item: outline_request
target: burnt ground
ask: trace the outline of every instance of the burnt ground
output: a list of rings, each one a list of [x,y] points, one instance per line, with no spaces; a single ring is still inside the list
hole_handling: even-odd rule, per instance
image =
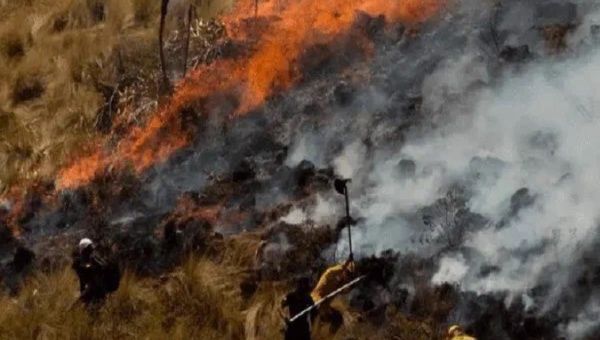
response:
[[[108,169],[89,184],[73,190],[56,191],[52,182],[40,183],[28,189],[17,204],[7,204],[0,213],[0,257],[3,261],[3,282],[8,289],[16,293],[22,275],[34,270],[51,270],[68,263],[72,247],[80,237],[91,237],[122,261],[123,265],[142,275],[155,275],[168,271],[190,252],[218,258],[230,237],[245,234],[269,249],[241,289],[250,296],[256,282],[285,280],[300,275],[309,275],[316,281],[319,272],[342,255],[331,252],[345,233],[335,223],[325,224],[309,221],[297,226],[281,221],[291,210],[314,204],[318,195],[342,199],[333,193],[332,182],[337,176],[331,162],[346,144],[359,136],[367,151],[398,148],[413,134],[432,128],[444,116],[423,107],[422,82],[449,54],[458,53],[476,39],[493,82],[503,74],[545,57],[548,48],[560,55],[565,48],[564,36],[576,26],[575,16],[554,17],[522,32],[510,32],[521,28],[493,26],[515,2],[505,1],[502,6],[474,18],[462,12],[441,20],[414,27],[386,24],[385,18],[358,13],[354,30],[331,45],[318,45],[307,48],[300,64],[304,78],[295,88],[270,98],[261,108],[235,119],[222,118],[235,110],[236,100],[232,94],[203,99],[180,114],[182,122],[194,137],[192,144],[140,175],[129,169]],[[459,197],[442,195],[437,202],[415,213],[415,218],[423,220],[425,232],[412,241],[423,244],[438,244],[425,256],[395,249],[360,258],[360,268],[371,276],[348,295],[349,303],[375,324],[386,321],[383,311],[392,306],[412,317],[432,320],[436,324],[463,323],[469,332],[483,339],[561,339],[557,326],[569,320],[574,304],[565,303],[565,309],[541,313],[520,298],[509,298],[510,293],[482,294],[465,292],[453,284],[431,285],[431,279],[438,267],[437,261],[444,252],[469,251],[462,246],[462,234],[488,226],[488,220],[469,211]],[[302,135],[322,136],[321,162],[291,161],[294,142]],[[586,256],[587,269],[577,280],[578,292],[591,292],[600,282],[600,262]],[[445,206],[456,204],[454,222],[442,241],[425,227],[439,223],[440,205]],[[506,216],[507,220],[533,199],[525,190],[515,193],[513,210]],[[376,49],[375,57],[368,57],[353,42],[357,37],[368,40]],[[36,254],[33,267],[28,269],[28,256],[18,251],[20,245]],[[531,288],[535,299],[544,299],[546,286]],[[464,26],[466,20],[477,27],[466,32],[451,28]],[[405,162],[398,167],[405,174],[411,172],[412,164]],[[463,97],[449,98],[447,105],[460,105]],[[517,43],[507,38],[511,33],[520,35]],[[470,84],[474,89],[491,84]],[[369,111],[369,119],[361,119],[365,111]],[[17,237],[8,227],[20,230]],[[359,219],[357,228],[364,228]]]

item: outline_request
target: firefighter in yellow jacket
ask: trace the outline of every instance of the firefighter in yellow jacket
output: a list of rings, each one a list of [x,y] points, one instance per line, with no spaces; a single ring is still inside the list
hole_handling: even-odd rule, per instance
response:
[[[343,263],[330,267],[322,274],[317,284],[311,293],[312,300],[316,302],[322,299],[326,296],[350,281],[353,277],[355,270],[355,264],[353,260],[349,259]]]
[[[338,289],[352,280],[355,274],[355,264],[351,258],[343,263],[329,267],[321,276],[315,287],[311,293],[311,297],[315,303],[321,300],[331,293]],[[319,314],[319,320],[329,325],[329,332],[334,333],[343,325],[343,316],[341,312],[330,305],[328,301],[324,301],[319,307],[318,316]],[[317,320],[317,329],[320,322]]]
[[[448,330],[447,339],[450,340],[477,340],[477,339],[471,336],[467,335],[464,331],[461,326],[457,325],[452,325]]]

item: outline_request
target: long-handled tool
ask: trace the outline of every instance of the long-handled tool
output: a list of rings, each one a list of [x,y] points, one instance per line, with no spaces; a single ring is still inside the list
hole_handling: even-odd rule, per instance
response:
[[[336,179],[334,182],[334,187],[337,192],[345,196],[346,218],[345,223],[348,230],[349,250],[350,251],[349,258],[351,260],[353,260],[352,236],[351,233],[351,219],[350,215],[349,198],[348,192],[347,183],[351,181],[350,179]]]
[[[337,289],[311,305],[288,320],[288,323],[292,323],[318,307],[319,305],[341,293],[343,291],[353,286],[365,278],[366,276],[362,275],[364,276],[360,276],[346,284]]]

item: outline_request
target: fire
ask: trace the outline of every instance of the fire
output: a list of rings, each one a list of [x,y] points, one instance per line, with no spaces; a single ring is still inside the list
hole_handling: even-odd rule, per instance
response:
[[[363,11],[371,15],[385,15],[390,22],[420,23],[436,13],[447,0],[265,0],[260,2],[257,16],[272,19],[266,31],[262,32],[253,54],[246,58],[220,60],[208,66],[202,67],[190,73],[187,78],[180,82],[168,104],[161,108],[144,127],[134,128],[115,150],[109,153],[100,149],[86,157],[79,159],[69,167],[61,171],[58,178],[58,188],[71,188],[87,183],[108,166],[122,166],[128,163],[140,172],[155,164],[168,158],[172,153],[189,144],[189,137],[182,129],[179,115],[182,109],[195,101],[215,94],[232,92],[238,94],[239,104],[231,116],[242,115],[260,106],[264,101],[277,92],[289,89],[303,77],[296,63],[306,48],[317,43],[329,44],[351,28],[357,11]],[[223,19],[233,39],[247,37],[249,33],[240,29],[239,22],[254,15],[254,0],[239,0],[235,9]]]

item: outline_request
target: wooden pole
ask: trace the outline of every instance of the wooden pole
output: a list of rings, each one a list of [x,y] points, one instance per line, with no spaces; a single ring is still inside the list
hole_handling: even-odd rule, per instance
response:
[[[193,4],[190,4],[188,10],[187,22],[186,35],[186,39],[184,49],[183,71],[183,76],[184,78],[187,72],[187,66],[189,49],[190,41],[191,29],[191,25],[192,19],[194,15],[194,8]]]
[[[349,198],[348,189],[347,185],[345,185],[344,190],[345,199],[346,207],[346,222],[348,231],[349,249],[350,253],[349,258],[352,262],[353,258],[352,237],[351,232],[351,223],[352,225],[350,218]]]
[[[164,89],[170,89],[170,82],[167,74],[167,70],[165,57],[164,52],[164,41],[163,37],[166,18],[168,8],[169,0],[162,0],[161,7],[161,12],[159,32],[159,46],[160,60],[163,79],[163,83]]]

